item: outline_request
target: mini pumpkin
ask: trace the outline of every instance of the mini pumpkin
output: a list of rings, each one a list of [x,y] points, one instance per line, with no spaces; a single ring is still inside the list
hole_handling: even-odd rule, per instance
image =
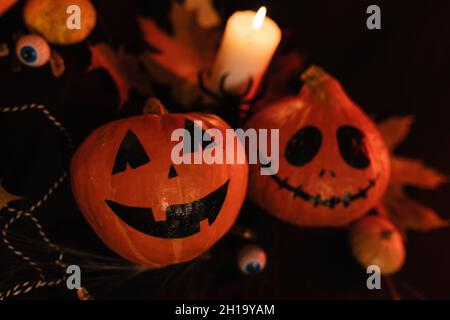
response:
[[[368,216],[361,219],[351,226],[350,231],[350,241],[353,254],[360,264],[367,268],[369,265],[375,265],[379,267],[382,274],[388,275],[397,272],[404,264],[406,254],[402,235],[394,225],[390,221],[383,217],[379,216]]]
[[[50,43],[58,45],[70,45],[78,43],[86,39],[95,27],[97,16],[96,11],[90,0],[28,0],[25,5],[23,13],[24,22],[30,31],[41,35]],[[67,26],[67,21],[71,15],[67,13],[68,7],[75,5],[79,8],[80,18],[80,29],[69,29]]]
[[[292,224],[304,226],[343,226],[363,215],[377,203],[387,188],[389,177],[389,155],[382,138],[375,124],[346,94],[338,81],[317,66],[312,66],[301,76],[304,83],[299,95],[286,98],[262,110],[249,120],[247,127],[258,129],[279,129],[280,147],[279,171],[272,175],[260,175],[259,165],[252,165],[250,169],[249,192],[250,198],[273,215]]]
[[[75,198],[81,211],[91,226],[102,240],[113,250],[123,257],[135,263],[151,267],[160,267],[193,259],[206,251],[228,231],[236,219],[246,194],[248,168],[246,164],[182,164],[174,165],[171,160],[171,152],[175,142],[171,142],[171,134],[175,129],[192,127],[194,121],[202,121],[202,129],[217,128],[224,134],[229,125],[215,115],[198,114],[150,114],[128,118],[107,124],[97,129],[84,141],[75,154],[71,166],[72,187]],[[234,148],[242,148],[241,143],[236,143]]]

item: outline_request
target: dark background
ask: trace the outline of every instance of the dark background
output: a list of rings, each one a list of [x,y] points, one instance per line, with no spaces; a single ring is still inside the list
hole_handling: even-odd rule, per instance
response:
[[[263,4],[268,7],[268,13],[285,30],[282,50],[296,49],[303,55],[306,66],[312,63],[319,64],[339,79],[350,96],[377,120],[394,115],[415,115],[415,121],[411,134],[398,150],[398,154],[423,160],[428,164],[450,175],[449,127],[450,73],[450,1],[423,1],[414,3],[403,1],[298,1],[278,0],[250,1],[222,0],[214,2],[224,19],[237,10],[256,9]],[[83,219],[72,198],[70,185],[67,181],[37,213],[52,240],[64,247],[66,261],[80,265],[83,271],[83,285],[97,298],[240,298],[308,299],[313,298],[370,299],[393,298],[393,292],[385,281],[382,290],[368,291],[365,285],[367,275],[352,257],[345,229],[308,229],[294,227],[274,219],[248,201],[242,210],[238,224],[254,229],[258,236],[256,241],[267,251],[268,263],[265,272],[253,277],[243,276],[236,267],[236,253],[247,241],[229,234],[214,247],[210,259],[199,259],[189,263],[155,271],[141,272],[119,259],[102,244]],[[0,106],[12,106],[35,102],[43,103],[66,125],[78,145],[87,134],[99,125],[139,109],[145,98],[134,92],[121,115],[115,112],[118,96],[113,81],[103,69],[85,73],[90,61],[90,55],[85,42],[75,46],[58,48],[66,61],[66,71],[62,78],[53,78],[48,66],[37,69],[24,68],[21,72],[12,72],[10,58],[0,58]],[[67,149],[61,136],[39,112],[32,111],[15,114],[0,114],[0,176],[6,189],[27,198],[14,204],[18,207],[25,207],[40,196],[61,172],[69,159]],[[426,233],[408,233],[406,265],[390,280],[402,298],[450,298],[450,230],[445,229]],[[122,44],[131,52],[142,50],[143,44],[135,19],[137,14],[155,18],[163,27],[169,28],[167,17],[170,1],[120,1],[94,0],[99,16],[98,25],[88,41],[93,43],[104,41],[115,46]],[[14,225],[11,237],[23,251],[27,251],[45,266],[46,272],[60,276],[61,272],[50,263],[55,254],[45,247],[30,224],[25,220]],[[0,252],[0,289],[20,281],[36,279],[36,273],[2,246]],[[439,212],[442,217],[450,218],[448,203],[450,188],[448,183],[435,192],[413,189],[408,190],[412,196]],[[21,18],[21,4],[0,18],[0,42],[12,43],[12,33],[25,31]],[[379,4],[382,12],[382,30],[367,30],[366,25],[366,9],[369,4]],[[75,298],[74,293],[61,287],[37,290],[23,298]],[[2,210],[0,224],[4,223],[10,214]]]

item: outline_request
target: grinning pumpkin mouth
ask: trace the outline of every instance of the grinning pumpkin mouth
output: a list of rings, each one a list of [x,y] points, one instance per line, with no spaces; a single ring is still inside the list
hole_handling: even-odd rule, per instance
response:
[[[227,180],[222,186],[201,199],[188,203],[168,206],[166,210],[166,221],[155,221],[152,209],[148,208],[128,206],[123,205],[111,200],[104,200],[110,209],[125,223],[134,229],[150,236],[162,238],[184,238],[195,234],[200,231],[200,222],[207,218],[210,226],[214,223],[222,207],[226,197],[230,180]]]
[[[347,193],[340,197],[336,196],[333,196],[329,198],[324,198],[319,194],[314,196],[308,193],[303,190],[301,185],[296,187],[288,183],[288,179],[282,179],[276,175],[271,175],[272,179],[279,185],[280,189],[285,189],[289,191],[293,194],[293,198],[299,198],[312,203],[314,207],[321,206],[319,205],[325,206],[331,209],[335,208],[336,205],[342,204],[346,208],[350,206],[353,202],[359,199],[363,199],[367,197],[368,192],[376,185],[376,181],[378,177],[374,179],[370,179],[366,186],[358,189],[358,192],[354,193]]]

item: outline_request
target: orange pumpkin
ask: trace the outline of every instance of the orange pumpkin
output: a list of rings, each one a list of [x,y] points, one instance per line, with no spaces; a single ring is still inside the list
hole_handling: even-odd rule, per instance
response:
[[[404,263],[406,254],[402,235],[394,225],[390,221],[383,217],[377,216],[367,216],[356,222],[350,229],[350,240],[353,256],[366,268],[371,265],[375,265],[379,267],[382,274],[388,275],[396,272],[401,269]]]
[[[234,223],[245,197],[248,171],[247,164],[182,164],[174,165],[171,160],[172,149],[177,142],[171,142],[171,135],[173,130],[190,126],[197,120],[202,121],[202,129],[217,128],[224,134],[228,126],[224,121],[214,115],[194,114],[151,114],[124,119],[107,124],[95,130],[81,145],[74,156],[71,168],[72,185],[73,193],[80,209],[91,226],[102,240],[113,250],[123,257],[135,263],[151,267],[160,267],[193,259],[207,250],[223,236]],[[241,143],[236,143],[234,148],[242,148]]]
[[[25,24],[29,30],[42,36],[50,43],[58,45],[70,45],[78,43],[86,39],[95,27],[97,18],[97,14],[95,9],[90,0],[27,0],[24,9],[23,16]],[[80,29],[68,29],[67,22],[73,13],[70,10],[68,14],[68,8],[74,5],[79,8],[80,18]]]
[[[377,127],[360,108],[346,95],[338,81],[316,66],[312,66],[302,76],[304,84],[299,96],[288,97],[262,110],[249,120],[247,127],[258,129],[279,129],[279,147],[280,151],[279,170],[276,174],[267,176],[260,175],[259,165],[252,165],[250,169],[249,192],[251,199],[276,217],[296,225],[309,226],[344,226],[364,214],[378,202],[387,188],[389,177],[389,155]]]

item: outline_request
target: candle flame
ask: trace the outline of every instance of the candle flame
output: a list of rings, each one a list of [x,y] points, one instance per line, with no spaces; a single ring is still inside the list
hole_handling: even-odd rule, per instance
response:
[[[257,12],[253,20],[252,24],[252,28],[257,31],[260,30],[261,27],[264,21],[266,15],[267,9],[265,6],[262,6]]]

